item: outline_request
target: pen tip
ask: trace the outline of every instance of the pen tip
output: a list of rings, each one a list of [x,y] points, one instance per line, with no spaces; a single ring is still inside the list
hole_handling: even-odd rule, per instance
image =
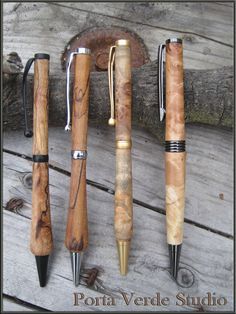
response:
[[[181,244],[179,245],[170,245],[170,244],[168,245],[169,249],[170,265],[170,271],[172,276],[176,281],[177,279],[178,271],[180,255],[181,251]]]
[[[39,279],[40,287],[42,287],[46,286],[47,278],[47,271],[48,265],[49,255],[45,255],[47,256],[35,256],[36,260],[37,269],[38,271],[38,275]]]
[[[117,240],[117,246],[119,259],[120,267],[120,274],[122,275],[126,275],[128,271],[128,261],[130,246],[130,241],[127,241]]]
[[[83,253],[81,253],[71,252],[71,258],[72,272],[74,285],[77,286],[79,285],[80,273],[81,264],[83,255]]]

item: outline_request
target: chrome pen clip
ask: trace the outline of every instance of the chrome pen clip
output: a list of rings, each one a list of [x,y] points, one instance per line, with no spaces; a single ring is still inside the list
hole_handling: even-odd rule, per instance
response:
[[[115,50],[116,46],[111,46],[110,48],[108,66],[108,76],[109,88],[109,92],[111,111],[111,116],[108,122],[108,123],[110,126],[114,126],[116,121],[115,120],[115,109],[114,90],[113,75],[113,71],[115,56]]]
[[[67,105],[67,123],[65,127],[66,132],[71,130],[70,121],[70,69],[73,59],[74,55],[78,53],[77,52],[73,52],[70,54],[69,61],[67,66],[66,79],[66,87]]]
[[[164,107],[164,88],[163,84],[164,64],[165,51],[166,45],[162,44],[161,44],[158,49],[158,91],[159,103],[159,107],[160,121],[163,121],[166,111]]]

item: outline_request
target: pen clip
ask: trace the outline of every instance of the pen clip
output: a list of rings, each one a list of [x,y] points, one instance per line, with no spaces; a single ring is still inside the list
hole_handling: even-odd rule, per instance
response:
[[[113,71],[115,56],[115,50],[116,46],[111,46],[110,48],[108,66],[108,76],[109,88],[109,92],[111,111],[111,116],[108,122],[109,125],[114,126],[115,124],[115,109],[114,90],[113,75]]]
[[[164,59],[165,47],[167,47],[163,44],[160,44],[158,50],[158,91],[159,103],[159,107],[160,121],[163,121],[166,111],[164,107],[164,89],[163,82],[164,64]]]
[[[26,105],[26,98],[27,76],[32,64],[35,60],[35,58],[30,58],[27,62],[25,66],[24,72],[23,74],[22,91],[23,105],[24,111],[25,125],[25,129],[24,133],[25,137],[32,137],[33,133],[32,130],[29,129],[28,124],[28,119]]]
[[[67,66],[66,79],[66,87],[67,105],[67,123],[65,127],[66,132],[71,130],[70,121],[70,70],[74,55],[78,53],[74,52],[73,52],[70,54],[69,61]]]

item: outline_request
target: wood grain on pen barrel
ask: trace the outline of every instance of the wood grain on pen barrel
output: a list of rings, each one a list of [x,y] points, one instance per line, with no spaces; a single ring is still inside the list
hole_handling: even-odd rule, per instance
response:
[[[117,240],[131,240],[133,227],[132,187],[132,175],[131,152],[131,147],[129,148],[116,148],[116,172],[115,195],[115,231]],[[130,46],[116,46],[115,65],[115,92],[116,114],[116,141],[131,141],[131,103],[132,99],[131,80],[131,65]]]
[[[53,244],[51,226],[49,195],[49,193],[48,162],[42,163],[33,163],[32,188],[32,213],[31,236],[31,240],[30,247],[33,254],[40,256],[49,255],[52,249]],[[49,69],[49,61],[45,59],[36,59],[34,67],[34,97],[33,120],[33,130],[34,134],[33,141],[33,155],[48,155],[48,91]]]
[[[33,132],[34,136],[33,141],[33,155],[48,155],[48,99],[49,69],[49,60],[45,59],[36,59],[34,65],[34,97],[33,120]]]
[[[184,102],[183,68],[183,55],[182,44],[178,43],[170,43],[166,45],[166,128],[165,141],[172,141],[185,140]],[[186,152],[165,152],[166,176],[166,210],[167,232],[167,240],[168,244],[178,245],[182,243],[183,237],[184,206],[185,200],[185,164]]]
[[[71,166],[70,197],[68,213],[67,226],[65,244],[68,249],[72,252],[80,252],[86,249],[88,245],[88,234],[87,211],[86,182],[86,159],[80,160],[72,159]],[[72,125],[72,150],[87,150],[87,138],[88,120],[89,98],[89,89],[90,67],[91,58],[90,55],[85,55],[81,54],[75,56],[75,66],[74,87],[73,102]]]

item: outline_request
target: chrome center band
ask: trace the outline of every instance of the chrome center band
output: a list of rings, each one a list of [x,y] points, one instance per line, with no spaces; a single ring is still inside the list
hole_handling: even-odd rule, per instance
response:
[[[82,160],[87,158],[87,152],[85,149],[84,151],[80,150],[72,150],[71,153],[72,158],[76,160]]]

